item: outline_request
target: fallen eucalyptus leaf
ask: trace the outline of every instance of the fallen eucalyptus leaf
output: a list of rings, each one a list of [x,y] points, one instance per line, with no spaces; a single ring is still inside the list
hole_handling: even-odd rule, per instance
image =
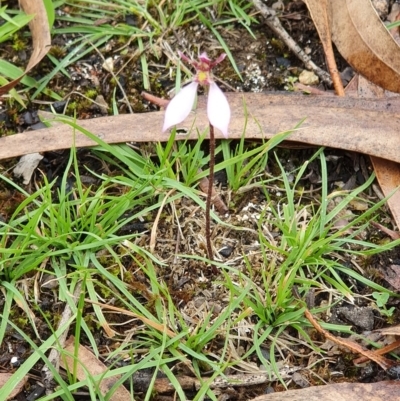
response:
[[[76,376],[79,381],[83,381],[87,379],[93,381],[95,376],[99,377],[97,385],[100,392],[103,397],[109,394],[110,390],[119,379],[121,377],[117,375],[110,377],[102,377],[109,369],[90,351],[80,344],[78,347],[76,357],[79,362],[77,364],[73,356],[76,350],[75,345],[75,340],[72,335],[66,342],[64,351],[66,351],[60,361],[60,366],[72,373],[76,368]],[[111,396],[107,396],[107,399],[111,401],[125,401],[131,399],[131,394],[122,384],[115,389]]]
[[[23,390],[26,383],[28,379],[26,375],[22,377],[20,381],[17,385],[7,397],[5,400],[11,400],[13,399]],[[14,374],[10,373],[7,373],[4,372],[0,373],[0,394],[2,388],[12,376]]]
[[[376,173],[379,184],[385,196],[390,196],[387,203],[392,213],[398,227],[400,229],[400,190],[399,192],[400,184],[400,165],[391,161],[376,157],[371,157],[372,164]]]
[[[400,381],[383,381],[383,382],[363,384],[355,383],[342,383],[319,386],[315,386],[302,389],[263,395],[255,398],[251,401],[351,401],[355,400],[372,401],[399,400],[400,385]]]
[[[371,82],[380,86],[385,89],[399,93],[400,89],[400,47],[393,38],[381,21],[370,0],[329,0],[330,10],[330,26],[332,33],[332,38],[339,51],[349,64],[358,72],[367,78]]]
[[[35,66],[38,64],[47,53],[51,45],[51,39],[48,19],[45,7],[43,1],[19,0],[20,5],[26,14],[30,15],[33,14],[34,18],[30,21],[29,26],[31,31],[33,52],[23,75],[13,80],[0,88],[0,96],[6,93],[18,84],[23,77]]]
[[[330,8],[328,4],[328,0],[304,0],[308,8],[320,38],[325,53],[326,63],[331,76],[333,85],[338,96],[344,96],[344,91],[340,76],[337,68],[332,46],[331,33],[331,29],[329,21],[329,16]]]

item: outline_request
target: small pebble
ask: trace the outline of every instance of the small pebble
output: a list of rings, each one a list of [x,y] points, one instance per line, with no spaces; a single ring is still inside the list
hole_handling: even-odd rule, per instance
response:
[[[19,366],[20,364],[19,358],[15,356],[13,356],[10,361],[11,366],[14,368]]]
[[[294,372],[292,376],[292,379],[295,384],[302,388],[305,388],[310,386],[310,384],[306,378],[299,372]]]
[[[229,245],[226,245],[222,247],[218,252],[220,255],[226,258],[230,256],[234,248],[233,247]]]
[[[304,85],[316,85],[319,83],[319,79],[318,77],[314,72],[306,70],[303,70],[300,75],[299,78],[299,82]]]
[[[390,377],[396,380],[400,380],[400,365],[396,366],[395,366],[388,369],[387,372]]]
[[[374,328],[374,324],[375,316],[372,308],[366,307],[362,307],[344,306],[346,307],[341,307],[337,309],[338,316],[343,319],[343,318],[357,327],[365,331],[370,331]]]

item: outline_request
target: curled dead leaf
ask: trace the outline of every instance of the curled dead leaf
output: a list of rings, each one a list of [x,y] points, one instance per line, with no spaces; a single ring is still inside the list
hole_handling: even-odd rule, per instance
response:
[[[349,64],[358,72],[364,76],[370,81],[390,91],[400,93],[400,48],[389,32],[383,24],[369,0],[329,0],[330,10],[330,25],[332,33],[332,38],[339,51]]]
[[[51,38],[48,20],[46,10],[43,1],[19,0],[20,5],[26,14],[33,14],[34,18],[30,21],[29,25],[32,36],[32,45],[33,51],[24,74],[5,85],[0,88],[0,96],[6,93],[18,84],[23,77],[35,66],[38,64],[47,53],[50,48],[51,42]]]
[[[83,381],[90,377],[92,381],[93,376],[101,376],[109,370],[94,354],[83,346],[79,345],[77,349],[75,346],[75,340],[72,335],[67,341],[64,348],[65,354],[60,360],[61,367],[70,372],[76,372],[76,376],[79,381]],[[120,377],[119,375],[114,375],[114,376],[98,379],[98,387],[102,397],[109,393],[112,388],[117,382]],[[123,385],[119,385],[112,394],[107,398],[111,401],[123,401],[131,399],[131,394]],[[74,356],[74,354],[80,363],[76,364]]]

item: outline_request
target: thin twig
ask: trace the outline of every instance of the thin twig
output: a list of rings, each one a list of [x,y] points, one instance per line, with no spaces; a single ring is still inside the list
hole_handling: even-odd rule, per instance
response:
[[[312,70],[319,76],[321,80],[329,85],[332,85],[332,81],[330,75],[315,64],[311,59],[298,45],[294,40],[287,32],[282,25],[280,21],[276,15],[275,11],[264,4],[259,0],[252,0],[254,5],[266,19],[266,23],[271,30],[280,37],[291,51],[304,63],[306,68]]]
[[[328,10],[329,6],[327,0],[312,0],[314,1],[307,0],[306,3],[319,35],[324,50],[327,66],[331,76],[336,95],[341,96],[345,96],[345,93],[342,81],[336,63],[332,45],[331,32],[328,14]]]
[[[169,102],[169,100],[158,97],[144,91],[142,91],[141,94],[142,97],[146,100],[160,107],[162,107],[166,108]]]
[[[317,331],[325,336],[325,338],[339,345],[340,346],[345,347],[354,353],[359,353],[370,360],[375,362],[385,370],[386,370],[396,365],[395,362],[392,361],[375,352],[362,348],[359,344],[354,342],[347,339],[336,337],[332,334],[326,330],[321,327],[321,326],[316,320],[307,308],[304,313],[306,318],[307,318]]]
[[[376,350],[371,351],[377,355],[384,355],[397,349],[400,348],[400,339],[395,341],[394,342]],[[354,365],[359,365],[370,361],[368,357],[363,356],[353,360]]]
[[[307,310],[307,306],[304,311],[304,314],[314,328],[327,339],[340,346],[341,347],[345,347],[353,353],[358,353],[370,360],[375,362],[385,370],[387,370],[397,365],[395,362],[381,355],[377,352],[364,349],[362,346],[357,343],[345,338],[336,337],[328,331],[323,328],[317,321],[312,314],[308,308]],[[292,292],[293,296],[303,304],[304,302],[301,297],[296,286],[292,287]]]

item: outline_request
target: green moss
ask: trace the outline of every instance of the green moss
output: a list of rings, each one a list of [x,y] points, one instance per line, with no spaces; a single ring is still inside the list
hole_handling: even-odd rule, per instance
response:
[[[77,102],[73,101],[71,102],[69,102],[67,107],[66,112],[68,114],[73,114],[77,108]]]
[[[18,51],[16,52],[21,51],[26,49],[27,45],[25,40],[21,38],[21,36],[17,33],[18,34],[14,34],[12,40],[12,46],[13,50]]]
[[[93,89],[89,89],[83,94],[87,97],[91,99],[95,99],[98,93],[97,94],[97,90]]]
[[[61,46],[53,45],[50,49],[48,53],[58,59],[65,57],[66,53],[67,53],[66,48]]]

